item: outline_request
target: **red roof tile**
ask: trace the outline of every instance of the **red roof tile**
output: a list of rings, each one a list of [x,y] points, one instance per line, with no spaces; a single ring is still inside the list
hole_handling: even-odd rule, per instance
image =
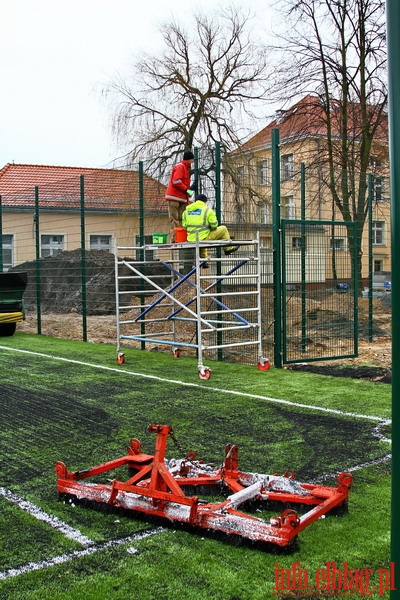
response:
[[[0,193],[2,200],[2,205],[6,207],[33,207],[35,203],[35,186],[39,191],[39,207],[75,209],[80,207],[80,175],[84,176],[84,191],[85,207],[93,210],[97,209],[102,210],[139,210],[139,179],[137,171],[37,165],[7,164],[0,171]],[[165,191],[165,186],[148,175],[144,175],[144,198],[146,210],[158,210],[165,212],[167,207],[164,201]]]
[[[294,138],[316,136],[326,137],[327,133],[326,120],[326,114],[317,96],[308,95],[288,109],[280,112],[279,116],[270,123],[263,129],[252,137],[239,148],[235,151],[238,152],[260,149],[271,144],[272,134],[272,129],[279,129],[280,142],[287,141]],[[339,107],[338,103],[332,102],[332,112],[333,136],[339,137],[340,133],[339,125],[340,121]],[[388,122],[387,115],[383,114],[377,130],[377,138],[388,143]],[[350,127],[352,122],[356,124],[354,133],[358,135],[357,126],[360,121],[360,112],[359,105],[353,104],[349,108],[349,117]],[[373,111],[375,107],[371,107]]]

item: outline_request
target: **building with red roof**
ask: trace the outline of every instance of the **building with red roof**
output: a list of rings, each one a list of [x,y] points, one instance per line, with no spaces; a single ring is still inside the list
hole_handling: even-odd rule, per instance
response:
[[[139,175],[137,171],[22,164],[7,164],[0,171],[1,229],[3,248],[3,267],[7,269],[35,257],[36,239],[36,219],[39,218],[40,239],[39,244],[41,257],[51,255],[61,250],[73,250],[81,246],[81,228],[82,206],[84,207],[85,239],[86,248],[93,249],[113,250],[116,239],[119,245],[131,246],[136,244],[139,233]],[[144,208],[144,229],[147,236],[154,232],[168,231],[168,220],[164,185],[145,174],[143,184]]]
[[[302,215],[301,190],[301,172],[303,168],[305,200],[303,208],[307,220],[343,221],[343,216],[333,202],[329,184],[330,175],[327,158],[328,122],[331,128],[330,136],[333,141],[332,145],[338,165],[343,151],[341,130],[342,126],[340,104],[332,99],[329,122],[325,109],[316,95],[308,95],[287,109],[278,111],[274,119],[228,156],[225,170],[227,174],[224,181],[224,219],[233,228],[235,223],[242,224],[252,223],[261,228],[262,242],[265,248],[272,248],[272,131],[279,130],[280,190],[280,210],[282,219],[300,219]],[[374,196],[372,222],[373,250],[373,272],[390,272],[391,267],[390,252],[390,217],[388,139],[388,120],[386,114],[371,105],[368,117],[375,130],[367,173],[374,175]],[[349,104],[347,115],[348,146],[355,149],[362,140],[362,121],[359,105]],[[368,227],[364,227],[362,243],[363,273],[368,273]],[[337,250],[349,251],[349,247],[344,233],[342,237],[327,241],[328,249],[334,244]],[[358,155],[355,151],[353,167],[355,191],[362,180]],[[299,247],[299,236],[294,231],[289,245],[296,252]],[[340,181],[339,166],[334,176]]]

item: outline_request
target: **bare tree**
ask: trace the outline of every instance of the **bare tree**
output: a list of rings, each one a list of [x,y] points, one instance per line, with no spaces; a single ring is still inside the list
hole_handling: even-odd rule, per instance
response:
[[[280,55],[280,66],[277,70],[277,87],[281,90],[280,101],[286,101],[311,92],[318,95],[319,106],[314,115],[315,123],[319,120],[325,141],[325,150],[316,157],[321,173],[326,173],[326,182],[332,196],[333,215],[337,209],[345,220],[358,222],[356,246],[361,250],[361,238],[368,210],[366,174],[369,168],[373,143],[379,146],[379,141],[387,143],[387,127],[386,108],[387,100],[386,77],[385,0],[282,0],[278,6],[285,16],[285,29],[291,33],[281,36],[277,49]]]
[[[109,85],[105,92],[115,100],[113,123],[115,136],[127,149],[124,158],[130,162],[146,158],[154,160],[160,165],[167,162],[179,152],[219,140],[226,149],[237,146],[246,134],[242,125],[245,117],[250,115],[252,103],[263,96],[265,84],[266,56],[261,47],[251,40],[249,16],[237,10],[231,9],[213,16],[195,15],[188,33],[179,22],[169,22],[161,28],[164,48],[156,55],[146,54],[134,64],[132,75],[127,79],[120,78]]]

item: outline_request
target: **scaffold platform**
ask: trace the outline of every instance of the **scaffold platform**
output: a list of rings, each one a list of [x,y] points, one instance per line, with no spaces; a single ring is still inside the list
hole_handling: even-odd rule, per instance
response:
[[[128,247],[115,245],[115,258],[117,335],[117,362],[122,365],[126,359],[121,345],[128,340],[140,342],[141,348],[145,350],[147,344],[170,345],[173,357],[178,358],[183,348],[195,349],[198,360],[198,372],[200,379],[210,379],[211,369],[202,361],[207,353],[218,358],[222,349],[239,349],[248,346],[255,348],[257,356],[257,365],[260,370],[267,370],[271,364],[262,355],[261,301],[261,262],[259,237],[251,240],[216,240],[191,243],[155,244]],[[237,252],[224,256],[223,246],[237,246]],[[200,253],[206,247],[209,257],[201,258]]]

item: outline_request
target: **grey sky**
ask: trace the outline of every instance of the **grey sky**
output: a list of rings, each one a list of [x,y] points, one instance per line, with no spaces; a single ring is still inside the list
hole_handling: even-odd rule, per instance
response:
[[[0,106],[0,168],[8,162],[72,166],[105,167],[121,152],[114,146],[109,127],[109,119],[99,93],[101,85],[110,81],[117,72],[126,73],[136,54],[141,50],[151,50],[159,44],[158,25],[173,16],[185,20],[197,9],[208,11],[216,7],[216,0],[174,0],[170,3],[160,0],[153,0],[149,3],[130,0],[0,0],[1,16],[0,55],[0,79],[1,83]],[[271,28],[267,0],[244,0],[239,4],[259,13],[259,27]],[[223,0],[219,4],[229,6],[232,2]]]

